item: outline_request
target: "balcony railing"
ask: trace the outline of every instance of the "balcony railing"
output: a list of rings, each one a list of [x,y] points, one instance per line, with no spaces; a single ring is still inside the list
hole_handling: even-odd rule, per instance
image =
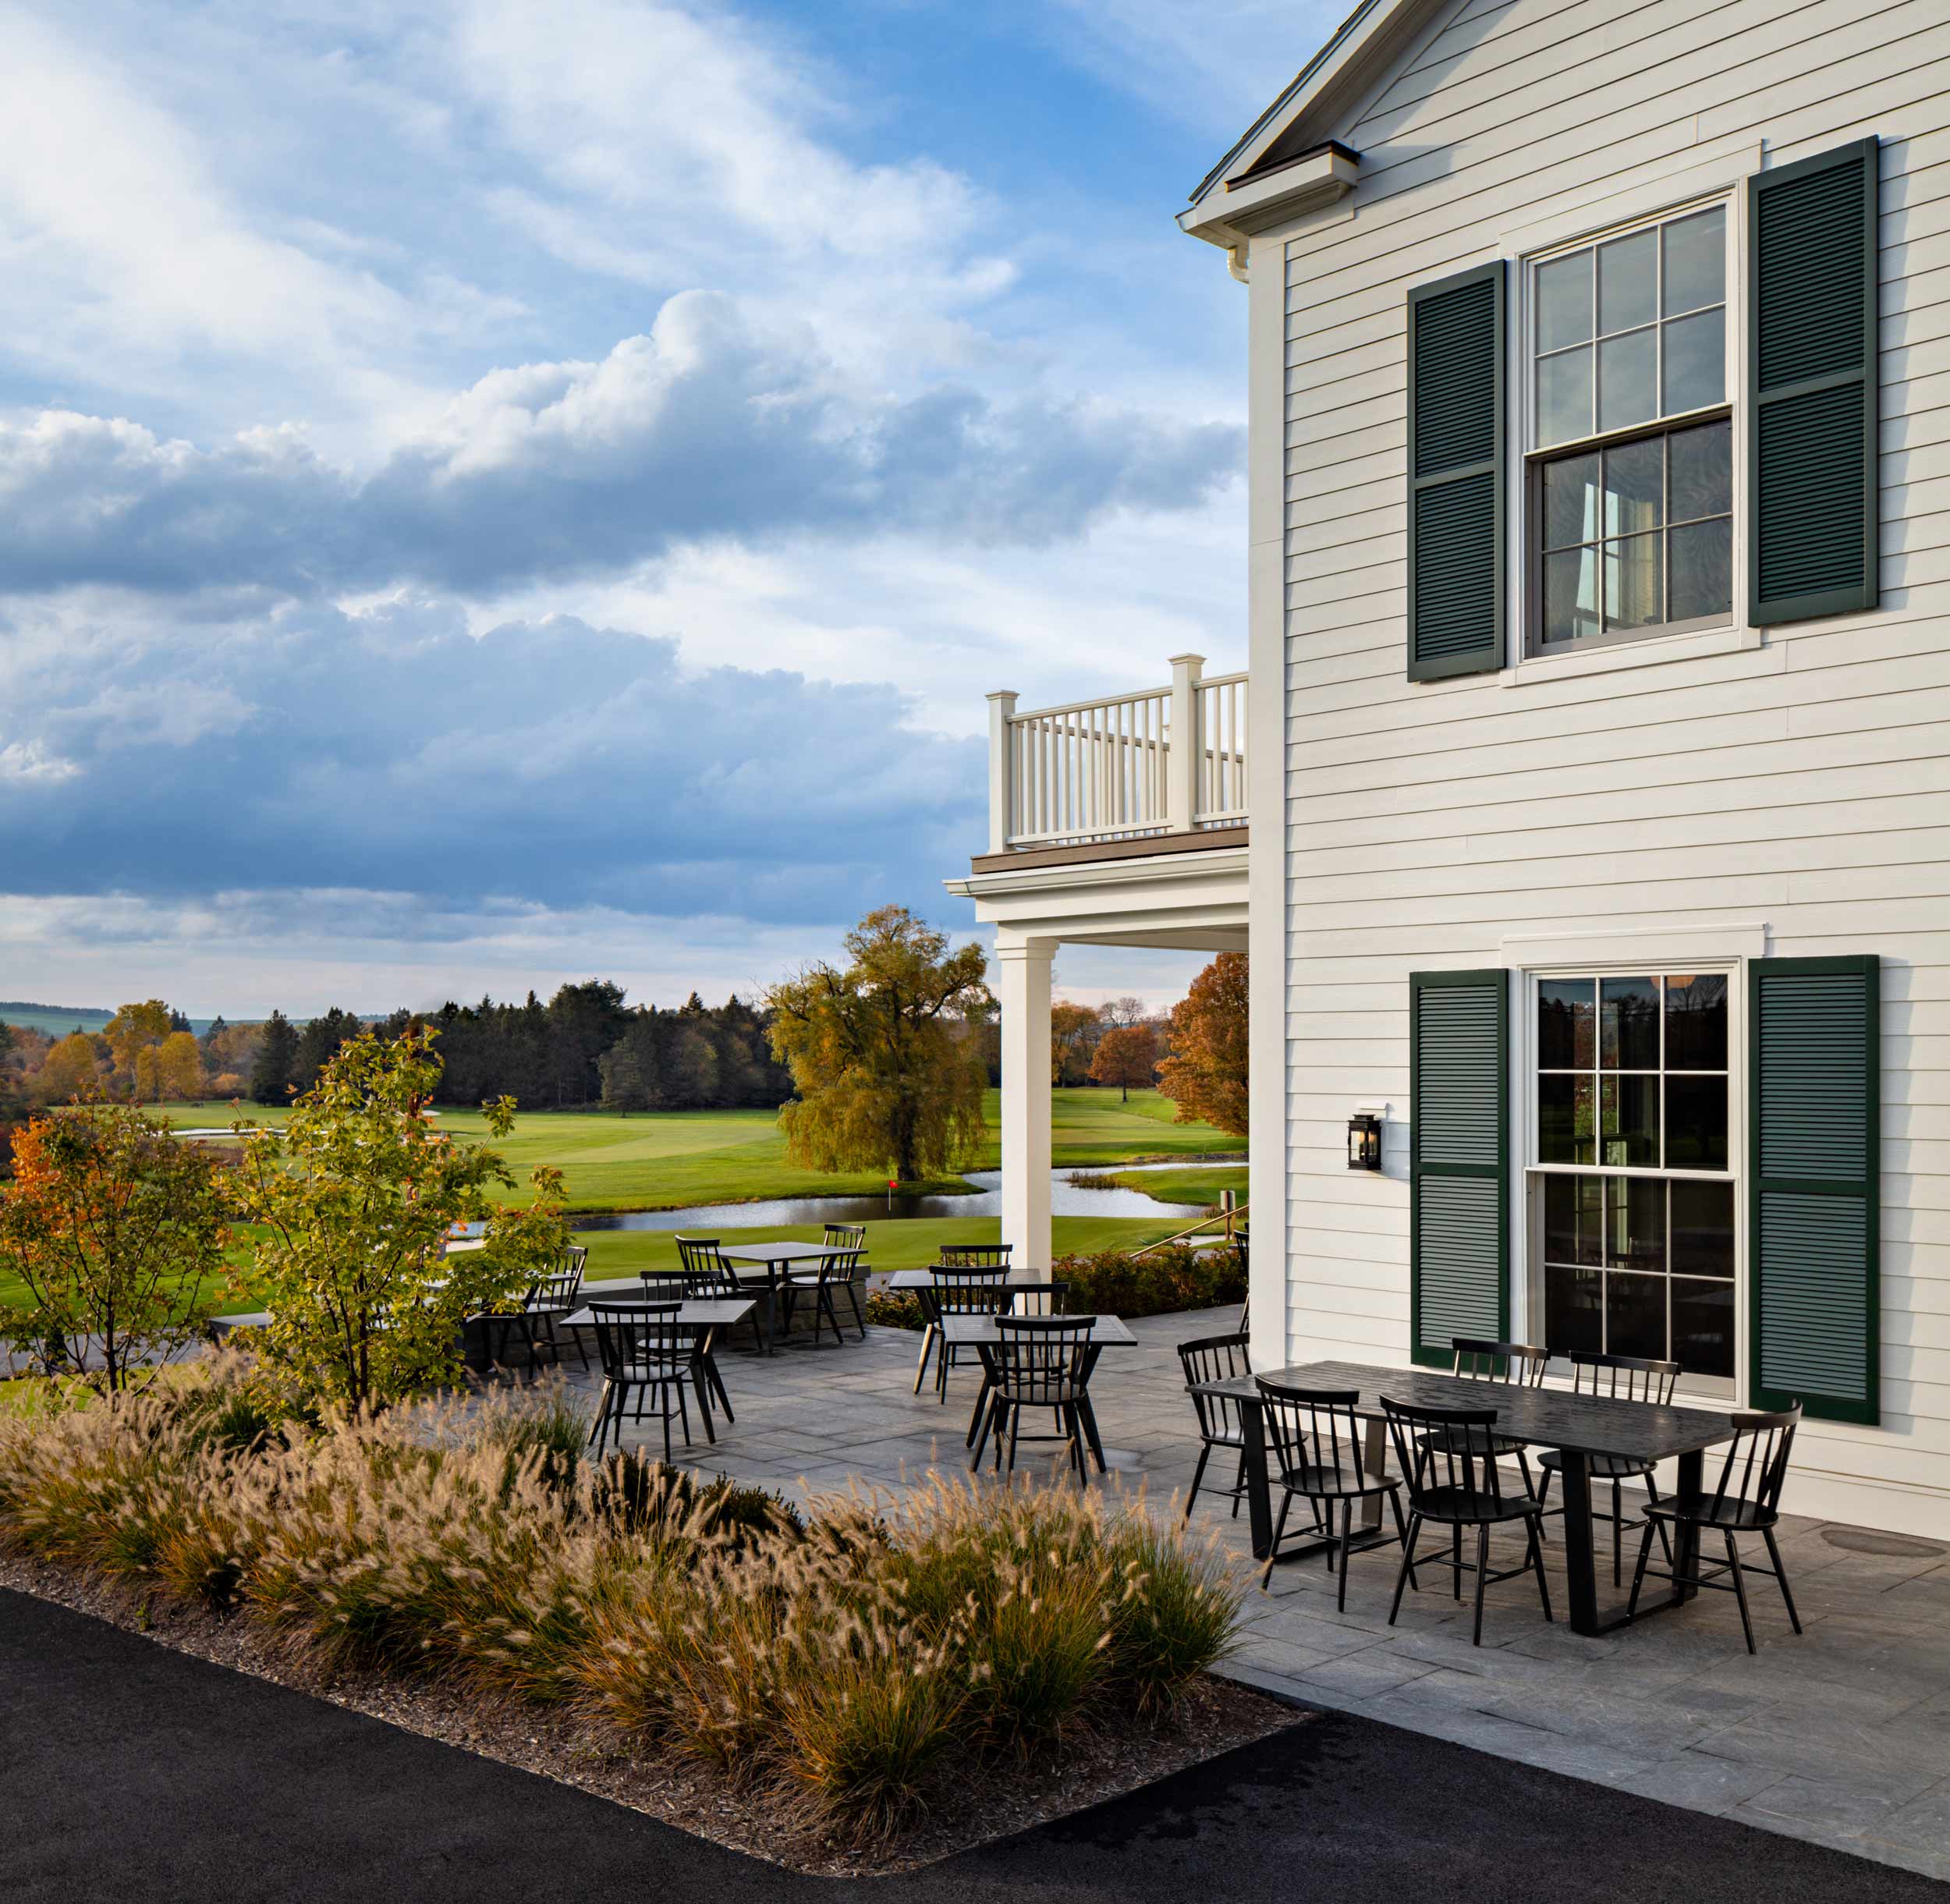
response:
[[[1203,678],[1201,656],[1174,657],[1169,686],[1019,714],[1013,693],[991,694],[991,852],[1071,846],[1239,826],[1246,824],[1247,675]]]

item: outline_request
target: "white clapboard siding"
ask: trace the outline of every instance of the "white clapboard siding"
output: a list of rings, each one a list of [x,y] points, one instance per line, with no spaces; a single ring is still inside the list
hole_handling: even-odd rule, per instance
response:
[[[1295,229],[1285,243],[1284,413],[1286,790],[1288,1348],[1401,1362],[1408,1353],[1407,973],[1499,964],[1509,936],[1764,920],[1779,955],[1876,951],[1883,956],[1883,1427],[1810,1424],[1799,1463],[1817,1500],[1856,1496],[1887,1526],[1950,1521],[1950,9],[1930,0],[1462,0],[1438,16],[1329,133],[1362,155],[1354,197]],[[1668,657],[1413,685],[1406,680],[1406,295],[1446,274],[1597,229],[1659,180],[1686,196],[1873,133],[1881,140],[1881,610],[1776,629],[1745,647],[1672,642]],[[1382,1175],[1345,1169],[1345,1120],[1357,1103],[1391,1105]]]

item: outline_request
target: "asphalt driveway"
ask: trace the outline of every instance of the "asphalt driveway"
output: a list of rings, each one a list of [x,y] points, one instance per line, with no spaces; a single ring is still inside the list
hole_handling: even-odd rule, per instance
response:
[[[1945,1903],[1950,1886],[1782,1836],[1610,1790],[1352,1716],[1331,1714],[1123,1798],[902,1877],[852,1881],[800,1877],[701,1840],[596,1797],[170,1650],[89,1617],[0,1589],[0,1891],[12,1904],[223,1899],[241,1904],[599,1904],[656,1895],[767,1904],[860,1883],[900,1904],[1220,1900],[1528,1900],[1604,1895],[1615,1904],[1694,1895],[1717,1899]]]

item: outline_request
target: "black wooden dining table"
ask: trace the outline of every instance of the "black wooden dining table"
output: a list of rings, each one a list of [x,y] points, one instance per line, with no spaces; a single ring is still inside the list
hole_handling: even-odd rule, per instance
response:
[[[841,1246],[798,1242],[788,1239],[718,1248],[717,1255],[731,1266],[742,1283],[750,1283],[765,1289],[767,1305],[765,1328],[768,1353],[775,1346],[777,1321],[782,1285],[796,1265],[806,1262],[817,1265],[829,1257],[861,1253]]]
[[[1370,1473],[1384,1472],[1387,1430],[1382,1397],[1419,1407],[1496,1410],[1496,1433],[1538,1448],[1558,1450],[1562,1459],[1563,1533],[1570,1626],[1579,1634],[1595,1636],[1627,1623],[1623,1606],[1598,1607],[1591,1494],[1593,1457],[1612,1454],[1655,1463],[1676,1459],[1680,1495],[1700,1492],[1706,1449],[1734,1439],[1733,1419],[1725,1413],[1580,1395],[1559,1389],[1461,1378],[1429,1370],[1317,1361],[1265,1372],[1265,1378],[1282,1385],[1357,1395],[1354,1412],[1365,1426],[1364,1462]],[[1264,1560],[1272,1546],[1273,1524],[1263,1400],[1254,1376],[1195,1385],[1199,1392],[1232,1401],[1242,1410],[1251,1541],[1255,1557]],[[1696,1526],[1675,1524],[1676,1575],[1697,1572]],[[1676,1580],[1669,1595],[1642,1597],[1638,1617],[1682,1604],[1694,1590]],[[1386,1544],[1396,1537],[1381,1530],[1381,1500],[1377,1494],[1363,1506],[1369,1544]],[[1304,1558],[1324,1544],[1302,1542],[1292,1557]]]

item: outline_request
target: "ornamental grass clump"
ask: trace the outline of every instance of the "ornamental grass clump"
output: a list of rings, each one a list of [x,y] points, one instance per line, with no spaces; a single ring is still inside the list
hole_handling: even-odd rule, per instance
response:
[[[741,1790],[857,1842],[885,1838],[938,1794],[998,1761],[1043,1764],[1069,1743],[1163,1718],[1193,1678],[1225,1653],[1240,1588],[1218,1553],[1093,1494],[933,1480],[902,1498],[831,1498],[805,1516],[760,1491],[668,1469],[631,1451],[589,1462],[568,1431],[585,1432],[558,1388],[480,1405],[424,1404],[301,1423],[258,1419],[248,1381],[225,1362],[204,1383],[0,1420],[0,1546],[117,1582],[142,1596],[250,1622],[324,1675],[354,1672],[441,1682],[470,1696],[556,1707],[624,1753],[665,1754],[709,1767]]]

